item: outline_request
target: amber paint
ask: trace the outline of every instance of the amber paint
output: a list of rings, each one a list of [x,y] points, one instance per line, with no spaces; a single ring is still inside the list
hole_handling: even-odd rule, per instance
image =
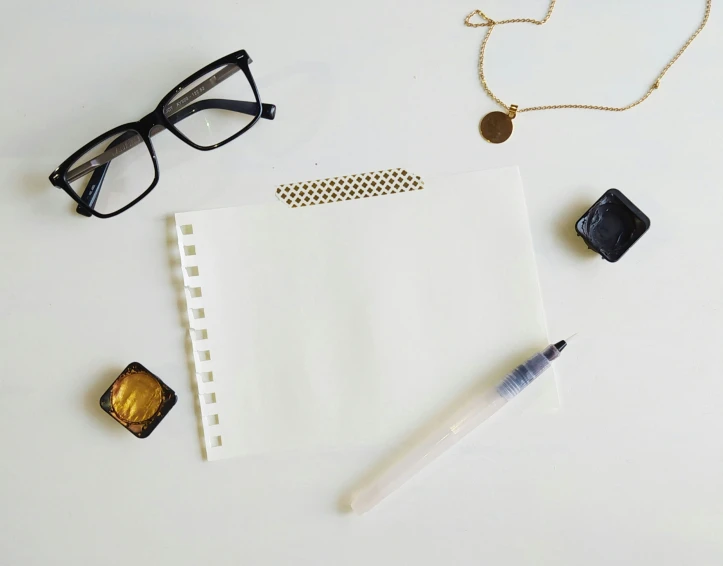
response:
[[[116,381],[113,385],[111,393],[111,403],[113,410],[119,418],[129,424],[134,423],[141,423],[150,419],[159,411],[163,398],[163,391],[159,382],[154,376],[144,372],[128,373]]]

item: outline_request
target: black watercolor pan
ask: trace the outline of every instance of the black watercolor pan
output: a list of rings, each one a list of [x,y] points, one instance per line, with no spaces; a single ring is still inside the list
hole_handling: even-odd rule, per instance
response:
[[[598,253],[606,260],[610,262],[617,262],[640,238],[650,227],[650,219],[620,191],[616,189],[610,189],[576,222],[576,230],[578,235],[583,238],[588,247]]]

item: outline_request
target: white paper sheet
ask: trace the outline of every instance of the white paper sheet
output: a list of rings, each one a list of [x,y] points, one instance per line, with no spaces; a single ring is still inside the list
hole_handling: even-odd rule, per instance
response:
[[[548,342],[523,192],[518,170],[506,169],[425,179],[424,191],[289,210],[283,203],[176,214],[208,460],[276,450],[328,449],[398,441],[476,382],[497,379],[528,353]],[[542,391],[547,408],[558,404],[553,375],[548,377]]]

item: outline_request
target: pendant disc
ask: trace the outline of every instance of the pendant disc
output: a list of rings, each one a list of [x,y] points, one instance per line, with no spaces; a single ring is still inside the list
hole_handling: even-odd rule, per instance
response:
[[[484,116],[480,122],[479,127],[480,133],[485,140],[491,143],[496,144],[502,143],[509,139],[513,130],[513,123],[511,118],[506,113],[499,111],[494,111]]]

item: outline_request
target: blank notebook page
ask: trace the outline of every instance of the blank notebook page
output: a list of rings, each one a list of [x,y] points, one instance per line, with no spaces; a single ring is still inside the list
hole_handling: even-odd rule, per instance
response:
[[[176,214],[207,454],[209,460],[253,453],[286,450],[330,449],[396,443],[477,382],[498,379],[525,355],[548,343],[522,184],[517,169],[500,170],[425,179],[424,190],[291,210],[284,203]],[[550,407],[558,403],[552,372],[536,390]]]

